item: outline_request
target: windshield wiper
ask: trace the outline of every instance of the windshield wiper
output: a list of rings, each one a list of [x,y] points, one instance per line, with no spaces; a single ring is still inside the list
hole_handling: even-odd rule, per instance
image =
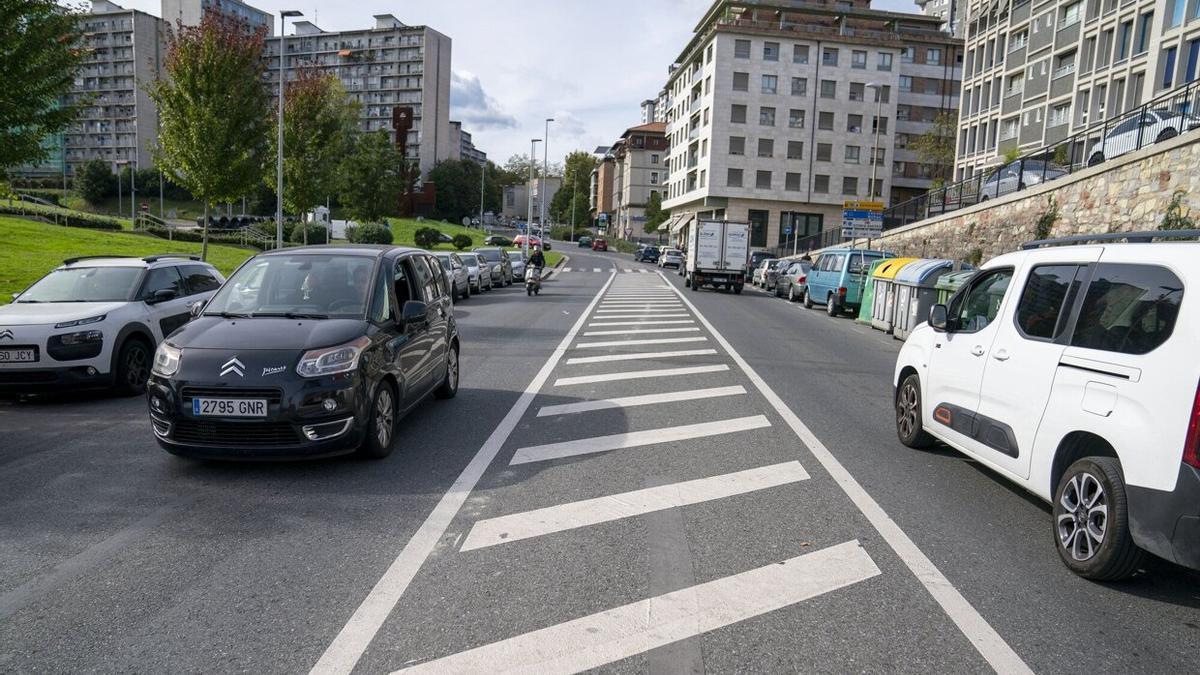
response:
[[[205,316],[214,316],[224,318],[249,318],[250,315],[245,313],[229,312],[207,312],[202,315]]]
[[[253,318],[277,318],[300,319],[308,319],[319,320],[326,319],[329,317],[323,314],[309,313],[283,312],[265,312],[263,313],[253,313],[248,315]]]

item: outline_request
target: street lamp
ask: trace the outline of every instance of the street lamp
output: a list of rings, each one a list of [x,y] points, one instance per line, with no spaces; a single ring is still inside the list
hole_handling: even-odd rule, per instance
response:
[[[877,114],[875,118],[875,138],[871,161],[872,161],[872,174],[870,190],[871,201],[874,201],[876,197],[876,187],[877,183],[876,179],[878,164],[879,137],[880,137],[882,110],[882,86],[876,83],[867,83],[866,88],[875,89],[877,101]]]
[[[546,118],[545,123],[545,141],[543,145],[544,154],[543,173],[541,184],[542,189],[539,192],[539,228],[544,238],[545,232],[546,210],[546,194],[548,191],[548,165],[549,123],[556,121],[552,118]]]
[[[286,24],[286,19],[303,16],[300,11],[292,10],[280,10],[281,19],[278,105],[278,113],[277,124],[278,128],[277,149],[277,199],[276,222],[276,249],[281,249],[283,245],[283,176],[284,114],[284,88]]]
[[[543,139],[531,139],[530,168],[529,184],[527,186],[527,222],[524,240],[524,248],[525,258],[528,259],[529,249],[529,241],[532,233],[533,197],[533,193],[529,188],[534,182],[534,177],[536,150],[536,145]]]

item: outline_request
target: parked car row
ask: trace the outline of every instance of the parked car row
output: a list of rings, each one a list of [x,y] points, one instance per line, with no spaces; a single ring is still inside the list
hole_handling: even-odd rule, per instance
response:
[[[634,260],[640,262],[651,262],[662,268],[681,269],[684,263],[684,255],[680,249],[667,245],[658,245],[640,244],[634,255]]]
[[[862,304],[863,293],[872,264],[892,256],[882,251],[847,248],[837,248],[823,250],[814,261],[806,257],[778,259],[758,255],[759,265],[751,271],[752,284],[759,286],[779,297],[786,297],[791,301],[801,301],[809,309],[820,303],[832,317],[845,312],[857,314]]]

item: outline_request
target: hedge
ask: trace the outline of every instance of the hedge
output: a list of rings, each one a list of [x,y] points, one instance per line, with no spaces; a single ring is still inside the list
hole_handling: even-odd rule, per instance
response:
[[[101,230],[119,230],[123,229],[120,221],[109,217],[64,209],[20,202],[2,202],[0,206],[0,214],[23,216],[37,216],[55,221],[58,224],[67,226]]]
[[[361,225],[348,227],[346,232],[348,241],[352,243],[367,244],[392,244],[394,240],[393,232],[386,225],[377,223],[366,223]]]
[[[164,239],[199,243],[203,241],[203,232],[199,230],[169,230],[165,228],[151,226],[139,230],[139,231]],[[253,248],[257,250],[263,250],[262,246],[254,240],[243,241],[242,236],[234,235],[215,234],[210,232],[209,239],[209,244],[223,244]]]

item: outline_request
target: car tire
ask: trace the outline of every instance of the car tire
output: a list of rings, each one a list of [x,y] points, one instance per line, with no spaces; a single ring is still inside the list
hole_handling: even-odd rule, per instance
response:
[[[1118,460],[1111,457],[1087,457],[1074,462],[1064,474],[1056,487],[1053,508],[1052,528],[1056,549],[1066,566],[1079,576],[1096,581],[1113,581],[1127,578],[1136,572],[1145,554],[1133,541],[1128,522],[1128,504],[1122,470]]]
[[[790,285],[789,285],[788,292],[787,300],[790,302],[796,302],[795,287]]]
[[[152,355],[149,349],[142,340],[134,338],[126,341],[120,349],[116,366],[116,372],[115,389],[118,394],[124,396],[134,396],[144,393],[150,373]]]
[[[814,309],[814,304],[811,297],[811,293],[806,290],[803,296],[803,304],[805,308],[810,309]]]
[[[1096,153],[1089,157],[1087,165],[1090,167],[1095,166],[1105,161],[1105,156],[1101,153]]]
[[[365,436],[358,450],[361,456],[372,459],[382,459],[391,454],[394,441],[396,416],[396,394],[391,385],[382,381],[377,387],[372,399]]]
[[[531,297],[533,293],[532,286],[527,285],[526,288],[527,292],[527,296]]]
[[[457,393],[459,384],[459,351],[457,343],[452,343],[447,351],[447,360],[446,375],[438,389],[434,392],[437,399],[450,399],[455,397]]]
[[[834,296],[831,292],[827,297],[826,306],[826,312],[831,317],[838,317],[840,310]]]
[[[922,397],[919,376],[914,372],[905,378],[896,392],[895,406],[896,410],[896,425],[897,435],[901,443],[907,447],[915,449],[921,449],[928,448],[934,441],[933,437],[924,430],[923,423]]]
[[[1159,133],[1155,141],[1156,143],[1168,140],[1178,135],[1178,132],[1173,128],[1168,127]]]
[[[731,287],[734,294],[741,294],[743,290],[743,285],[734,285]]]

